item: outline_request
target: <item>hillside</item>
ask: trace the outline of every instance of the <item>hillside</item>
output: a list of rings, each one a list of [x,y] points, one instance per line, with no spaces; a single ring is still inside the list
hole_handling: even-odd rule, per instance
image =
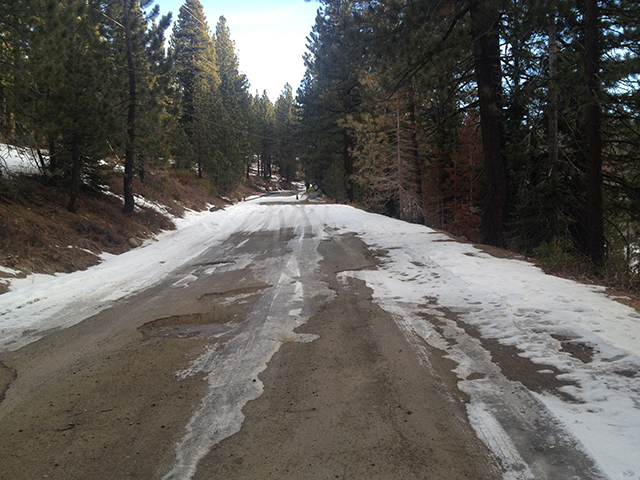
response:
[[[196,178],[188,172],[159,170],[147,173],[144,184],[137,179],[134,190],[138,195],[136,211],[130,216],[121,214],[123,202],[118,194],[122,187],[122,179],[115,177],[111,179],[104,192],[81,190],[78,214],[73,214],[66,211],[67,195],[59,189],[45,185],[37,177],[24,175],[0,177],[0,293],[6,291],[11,278],[22,278],[31,273],[53,274],[57,272],[69,273],[87,268],[100,262],[100,253],[119,254],[141,245],[161,231],[175,229],[172,218],[181,217],[187,209],[198,211],[214,207],[221,207],[236,200],[215,195],[207,182]],[[258,187],[252,182],[235,192],[236,199]]]
[[[117,255],[142,245],[163,230],[174,230],[173,219],[182,217],[186,211],[200,211],[211,208],[221,208],[248,195],[282,188],[278,181],[267,182],[258,177],[256,168],[252,170],[253,175],[237,188],[230,197],[218,195],[207,181],[196,177],[193,173],[179,170],[152,170],[147,172],[144,183],[135,178],[136,208],[131,216],[122,215],[122,179],[115,174],[104,187],[104,191],[81,190],[78,214],[71,214],[66,209],[68,198],[64,191],[45,185],[38,176],[23,168],[18,168],[19,174],[0,176],[0,294],[7,291],[12,278],[24,278],[30,274],[68,273],[98,264],[102,253]],[[588,284],[598,283],[607,285],[617,301],[640,310],[640,296],[634,288],[614,288],[609,282],[579,274],[572,270],[551,265],[544,259],[530,259],[541,266],[546,272]],[[486,253],[499,258],[523,258],[514,252],[485,245],[475,245]],[[453,236],[450,232],[444,232],[465,243],[466,239]]]

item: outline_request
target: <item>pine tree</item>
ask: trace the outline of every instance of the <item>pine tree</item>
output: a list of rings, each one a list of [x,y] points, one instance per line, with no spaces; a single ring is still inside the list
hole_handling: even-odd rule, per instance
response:
[[[285,181],[290,182],[296,179],[298,167],[297,162],[297,150],[295,142],[295,137],[297,133],[297,118],[295,110],[295,103],[293,95],[292,87],[287,83],[275,104],[275,128],[278,141],[277,149],[274,162],[282,179]]]
[[[122,123],[118,119],[117,110],[116,77],[109,43],[104,41],[102,6],[98,1],[81,1],[69,0],[57,4],[55,8],[43,10],[41,20],[33,24],[33,41],[30,46],[26,68],[29,86],[23,95],[36,99],[32,108],[31,130],[47,138],[52,156],[52,169],[67,186],[69,194],[68,211],[75,213],[78,208],[78,197],[81,184],[88,182],[99,189],[97,161],[110,153],[110,146],[121,142]]]
[[[218,149],[218,139],[214,132],[223,110],[218,88],[220,82],[216,62],[215,46],[210,34],[201,4],[198,0],[187,0],[180,10],[177,22],[172,33],[170,45],[176,81],[181,98],[180,105],[180,124],[186,142],[179,146],[180,150],[175,152],[179,167],[188,168],[195,164],[199,178],[202,177],[205,170],[214,175],[218,174],[218,164],[221,155]]]
[[[599,60],[600,56],[598,14],[598,7],[597,0],[585,0],[584,4],[585,30],[585,68],[587,79],[587,89],[589,96],[585,114],[585,136],[587,140],[586,165],[586,217],[585,221],[586,233],[586,252],[596,265],[602,265],[604,261],[604,249],[605,245],[602,188],[602,143],[601,138],[600,73]]]
[[[151,98],[159,93],[161,97],[167,94],[166,90],[158,92],[155,86],[162,74],[157,65],[164,62],[164,54],[160,51],[164,46],[164,32],[171,22],[171,15],[163,17],[157,25],[154,20],[159,16],[159,6],[153,7],[149,13],[144,12],[151,4],[153,0],[120,0],[107,6],[105,15],[108,20],[114,50],[115,62],[122,74],[123,94],[127,104],[125,156],[124,169],[124,200],[123,213],[130,214],[134,211],[133,182],[136,166],[142,163],[139,159],[150,152],[143,150],[150,149],[149,134],[150,117],[157,117],[160,112],[152,106],[157,102]],[[140,136],[142,123],[147,127],[147,134]],[[139,169],[141,178],[144,178],[144,167]]]
[[[331,196],[339,200],[354,201],[354,159],[352,155],[355,140],[346,125],[347,118],[357,113],[362,93],[360,79],[363,69],[365,43],[361,37],[364,31],[359,24],[359,16],[366,8],[365,2],[345,0],[326,0],[318,13],[312,33],[308,38],[308,53],[305,57],[306,73],[297,99],[303,109],[302,115],[304,128],[303,135],[308,142],[303,159],[307,181],[316,183]]]
[[[272,166],[276,148],[276,136],[275,113],[274,107],[265,90],[260,98],[256,95],[258,118],[258,124],[259,128],[258,132],[259,144],[259,171],[262,175],[264,179],[272,179]]]
[[[473,25],[475,72],[478,94],[484,160],[487,183],[487,194],[482,215],[482,242],[499,247],[503,246],[503,224],[507,199],[507,181],[503,151],[504,147],[502,109],[502,79],[499,24],[501,12],[490,0],[476,0],[471,11]]]
[[[235,45],[231,38],[230,31],[226,24],[226,19],[221,16],[216,27],[215,37],[216,59],[220,80],[219,89],[225,114],[224,121],[226,132],[221,148],[223,154],[230,164],[230,176],[229,181],[230,185],[238,182],[242,175],[246,166],[249,162],[250,153],[250,145],[248,137],[248,125],[246,117],[248,113],[250,102],[247,77],[239,72],[239,61],[235,51]]]

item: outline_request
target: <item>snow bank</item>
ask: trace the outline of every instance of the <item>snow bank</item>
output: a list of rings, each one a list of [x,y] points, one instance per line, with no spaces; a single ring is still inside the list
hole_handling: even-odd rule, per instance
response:
[[[345,232],[356,231],[370,247],[386,251],[387,260],[378,272],[353,272],[352,275],[364,279],[374,291],[374,296],[382,307],[415,323],[415,330],[424,329],[417,311],[442,315],[443,307],[455,313],[465,322],[478,328],[483,337],[497,339],[503,344],[517,347],[521,355],[543,366],[552,365],[562,372],[559,378],[576,383],[562,388],[577,400],[570,404],[552,395],[536,395],[582,444],[601,469],[612,479],[640,478],[640,457],[636,454],[640,441],[640,314],[606,296],[602,287],[589,286],[544,274],[540,269],[524,261],[495,258],[469,245],[454,242],[444,235],[427,228],[361,212],[355,214],[344,207],[328,208],[335,226]],[[552,334],[588,344],[594,349],[592,362],[584,363],[563,350],[561,343]]]

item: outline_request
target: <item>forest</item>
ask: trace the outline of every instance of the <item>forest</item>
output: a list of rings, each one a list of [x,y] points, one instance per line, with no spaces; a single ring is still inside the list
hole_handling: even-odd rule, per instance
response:
[[[324,1],[308,40],[307,69],[298,94],[305,175],[338,201],[356,202],[373,211],[443,229],[466,239],[545,258],[559,267],[593,272],[630,285],[637,283],[640,223],[640,142],[638,121],[640,66],[640,3],[630,0],[421,0],[355,1]]]
[[[159,7],[150,0],[6,0],[0,6],[0,137],[4,142],[38,151],[44,181],[69,193],[68,211],[76,213],[79,189],[99,189],[103,183],[104,158],[114,160],[124,168],[123,184],[124,214],[130,214],[134,207],[133,179],[144,181],[148,169],[165,167],[188,172],[206,180],[214,192],[230,192],[241,183],[253,158],[260,158],[260,174],[269,178],[275,167],[287,181],[295,174],[291,137],[294,123],[294,91],[287,84],[274,104],[265,93],[249,94],[249,80],[239,71],[239,60],[224,15],[211,30],[198,0],[187,0],[181,7],[169,39],[165,35],[173,20],[171,13],[161,16]]]
[[[79,189],[100,189],[104,158],[116,159],[124,168],[122,192],[125,216],[134,210],[133,178],[145,182],[145,171],[162,166],[205,179],[216,193],[231,191],[241,183],[256,160],[260,176],[267,178],[276,173],[285,182],[299,179],[322,190],[330,198],[379,213],[445,230],[468,240],[536,256],[561,269],[587,272],[626,287],[638,287],[640,216],[640,90],[640,3],[630,0],[321,0],[315,23],[307,39],[306,72],[296,93],[288,84],[273,103],[265,93],[251,93],[224,16],[210,29],[199,0],[186,0],[174,21],[149,0],[4,0],[0,6],[0,141],[37,150],[41,164],[42,181],[68,193],[68,210],[76,213]]]

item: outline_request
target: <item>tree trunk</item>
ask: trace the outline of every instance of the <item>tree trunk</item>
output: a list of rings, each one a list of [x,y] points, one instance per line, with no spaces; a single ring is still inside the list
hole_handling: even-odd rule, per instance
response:
[[[136,0],[123,0],[125,27],[125,36],[126,56],[128,72],[129,88],[129,99],[127,121],[127,128],[128,140],[125,153],[125,163],[124,167],[125,171],[123,184],[124,188],[124,204],[122,212],[126,214],[131,214],[134,210],[133,181],[134,173],[136,124],[136,103],[137,99],[135,71],[133,57],[131,37],[131,19],[132,7],[131,2]]]
[[[489,0],[479,0],[472,11],[474,27],[474,54],[476,79],[478,90],[481,132],[482,137],[487,194],[484,204],[481,227],[483,243],[499,247],[503,246],[503,219],[506,202],[507,183],[502,150],[503,146],[501,86],[502,76],[500,61],[500,40],[498,28],[500,19],[500,12],[489,5]]]
[[[408,84],[409,106],[408,105],[411,144],[412,156],[413,174],[412,179],[414,184],[413,189],[415,193],[416,199],[419,206],[417,212],[415,212],[413,220],[417,223],[421,224],[425,224],[424,210],[424,206],[422,202],[423,194],[423,188],[422,188],[424,169],[420,153],[420,149],[417,132],[418,128],[416,117],[417,106],[416,105],[413,84],[413,77],[410,77]]]
[[[37,150],[37,154],[41,171],[46,178],[47,167],[46,169],[46,163],[43,156],[42,151],[39,147]]]
[[[73,134],[71,148],[71,172],[69,192],[70,199],[67,208],[70,213],[77,213],[79,191],[81,175],[81,156],[80,156],[78,140],[76,134]]]
[[[353,159],[351,151],[352,138],[347,128],[344,128],[343,133],[343,163],[346,179],[346,193],[348,202],[353,203],[354,201],[354,192],[352,174],[353,176]]]
[[[601,113],[599,98],[600,93],[599,70],[598,12],[597,0],[585,0],[585,34],[586,40],[585,63],[589,97],[587,106],[585,122],[587,147],[586,168],[586,219],[585,224],[587,236],[586,252],[596,265],[601,265],[604,261],[604,232],[602,182],[602,170]]]
[[[50,186],[57,186],[59,182],[60,174],[58,157],[56,145],[54,140],[50,140],[49,145],[49,174],[50,172],[49,181]]]
[[[354,162],[351,149],[353,144],[353,138],[346,126],[343,130],[343,166],[346,182],[346,194],[348,203],[353,203],[355,199],[354,194],[353,176],[354,170]],[[342,104],[345,116],[353,113],[354,108],[353,106],[352,91],[353,87],[345,86],[343,94]]]
[[[396,155],[397,173],[398,195],[398,207],[399,213],[398,217],[402,220],[406,220],[404,214],[406,202],[403,199],[403,192],[402,183],[403,179],[402,156],[401,140],[400,121],[399,94],[396,98]]]
[[[556,15],[555,10],[549,14],[549,42],[548,46],[549,64],[549,75],[548,98],[548,162],[549,176],[553,179],[558,175],[556,171],[558,160],[558,97],[556,76],[557,70],[557,50],[556,27]]]

